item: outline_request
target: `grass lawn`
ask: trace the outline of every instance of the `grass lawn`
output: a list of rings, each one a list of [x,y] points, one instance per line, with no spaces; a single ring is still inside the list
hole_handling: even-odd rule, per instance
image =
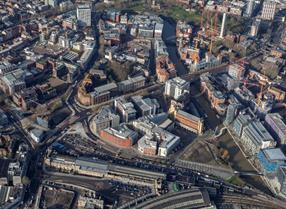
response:
[[[243,180],[236,176],[232,176],[231,178],[226,181],[228,182],[235,185],[240,186],[244,186],[245,184]]]

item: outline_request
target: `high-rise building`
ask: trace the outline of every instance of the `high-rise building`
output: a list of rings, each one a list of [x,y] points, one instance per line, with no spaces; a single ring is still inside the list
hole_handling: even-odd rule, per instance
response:
[[[273,20],[275,15],[276,9],[276,5],[275,1],[270,0],[266,0],[265,2],[264,0],[261,16],[261,18],[265,20]]]
[[[55,7],[59,6],[60,0],[45,0],[45,4],[48,5],[53,6],[51,7]]]
[[[256,19],[253,23],[250,30],[250,36],[254,37],[258,35],[261,21],[260,19]]]
[[[246,9],[245,14],[245,16],[250,17],[252,17],[255,5],[255,0],[248,0]]]
[[[78,5],[77,10],[77,18],[80,24],[80,25],[89,27],[90,25],[91,27],[91,15],[92,9],[90,5],[88,4],[84,4],[82,5]]]
[[[226,17],[226,13],[223,13],[223,16],[221,29],[220,34],[220,38],[223,38],[224,36],[225,31]]]
[[[181,77],[177,77],[172,79],[171,79],[166,82],[165,87],[165,95],[167,95],[177,100],[178,99],[183,95],[187,93],[189,93],[190,83],[186,81],[180,78]]]

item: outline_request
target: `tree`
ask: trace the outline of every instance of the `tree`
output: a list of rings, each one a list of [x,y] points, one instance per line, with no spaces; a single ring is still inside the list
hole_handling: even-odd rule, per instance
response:
[[[31,182],[32,181],[28,178],[30,177],[24,176],[22,178],[22,184],[26,186],[30,184]]]

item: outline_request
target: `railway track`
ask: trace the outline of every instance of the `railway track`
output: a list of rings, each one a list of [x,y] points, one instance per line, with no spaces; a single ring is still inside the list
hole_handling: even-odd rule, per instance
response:
[[[263,200],[255,196],[249,196],[249,197],[238,195],[223,195],[223,196],[218,199],[217,199],[216,203],[219,204],[236,204],[246,206],[256,207],[260,208],[271,209],[284,209],[286,208],[286,204],[285,206],[282,204],[278,204],[280,203],[275,201],[269,200],[264,198]]]

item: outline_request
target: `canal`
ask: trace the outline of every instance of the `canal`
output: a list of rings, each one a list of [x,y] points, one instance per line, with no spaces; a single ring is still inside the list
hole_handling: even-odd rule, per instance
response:
[[[173,21],[165,17],[162,17],[164,21],[164,26],[163,31],[162,38],[166,45],[167,46],[167,50],[169,54],[170,59],[174,64],[176,68],[177,74],[179,76],[186,74],[188,71],[186,67],[180,58],[177,47],[176,46],[176,23]]]

